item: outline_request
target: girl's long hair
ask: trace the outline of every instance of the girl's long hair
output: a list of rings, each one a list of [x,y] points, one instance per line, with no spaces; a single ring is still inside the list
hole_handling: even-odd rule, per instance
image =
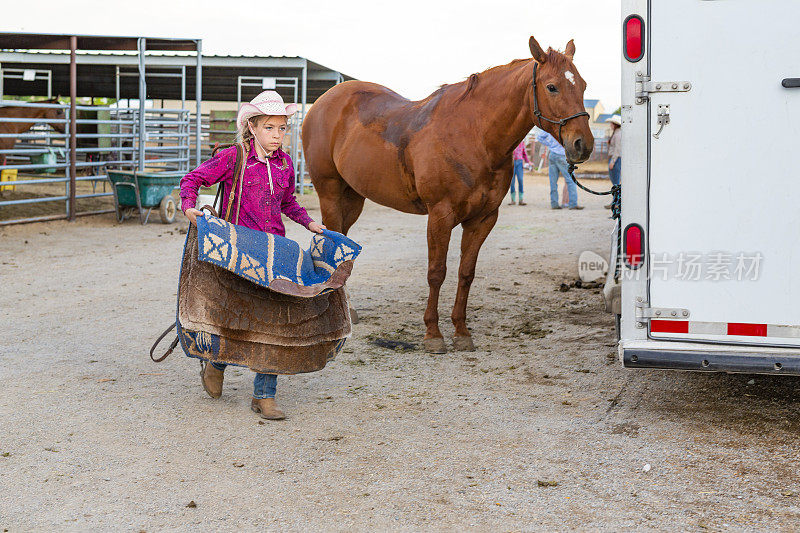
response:
[[[245,121],[238,129],[236,133],[235,142],[239,143],[246,144],[254,137],[248,126],[251,120],[258,119],[258,115],[257,117],[253,117]]]

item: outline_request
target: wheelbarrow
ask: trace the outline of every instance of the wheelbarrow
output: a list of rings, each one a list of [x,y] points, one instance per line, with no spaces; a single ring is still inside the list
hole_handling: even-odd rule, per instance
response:
[[[166,172],[115,170],[108,169],[107,174],[112,187],[117,218],[119,223],[131,216],[137,211],[142,225],[146,224],[153,208],[158,208],[162,223],[168,224],[174,222],[177,209],[175,201],[172,196],[173,189],[177,187],[183,173]]]

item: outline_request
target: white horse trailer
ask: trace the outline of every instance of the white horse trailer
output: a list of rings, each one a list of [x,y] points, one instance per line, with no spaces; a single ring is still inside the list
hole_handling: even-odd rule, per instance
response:
[[[622,0],[622,209],[616,272],[619,290],[606,286],[607,303],[619,317],[619,356],[625,367],[741,372],[800,375],[800,165],[794,158],[800,138],[800,0]]]

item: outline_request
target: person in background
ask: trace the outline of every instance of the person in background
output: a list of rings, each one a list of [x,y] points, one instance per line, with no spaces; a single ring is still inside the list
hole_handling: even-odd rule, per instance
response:
[[[526,205],[523,198],[524,190],[523,192],[524,165],[531,163],[526,151],[523,140],[515,149],[513,153],[513,170],[510,191],[511,200],[508,205],[515,205],[515,182],[518,182],[519,190],[519,205],[521,206]]]
[[[611,134],[609,138],[609,177],[612,185],[619,185],[621,180],[621,127],[622,123],[620,115],[613,115],[605,121],[611,123]],[[604,207],[611,209],[612,205],[609,204]]]
[[[569,176],[569,168],[564,149],[554,137],[548,133],[542,130],[537,128],[536,141],[546,146],[549,150],[548,160],[550,189],[550,201],[552,209],[562,209],[559,203],[558,186],[557,188],[559,174],[563,175],[568,191],[569,201],[568,208],[576,210],[583,209],[583,207],[577,204],[577,188],[574,182]]]

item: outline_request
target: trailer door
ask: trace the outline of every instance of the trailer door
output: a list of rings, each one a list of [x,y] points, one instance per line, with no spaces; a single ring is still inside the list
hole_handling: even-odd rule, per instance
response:
[[[800,46],[796,25],[800,19],[800,2],[793,0],[652,0],[648,26],[650,77],[648,88],[650,114],[649,205],[647,240],[649,254],[649,300],[639,312],[650,317],[650,337],[661,339],[689,339],[740,344],[800,345],[800,125],[800,86]],[[666,114],[668,119],[657,139],[655,135]]]

